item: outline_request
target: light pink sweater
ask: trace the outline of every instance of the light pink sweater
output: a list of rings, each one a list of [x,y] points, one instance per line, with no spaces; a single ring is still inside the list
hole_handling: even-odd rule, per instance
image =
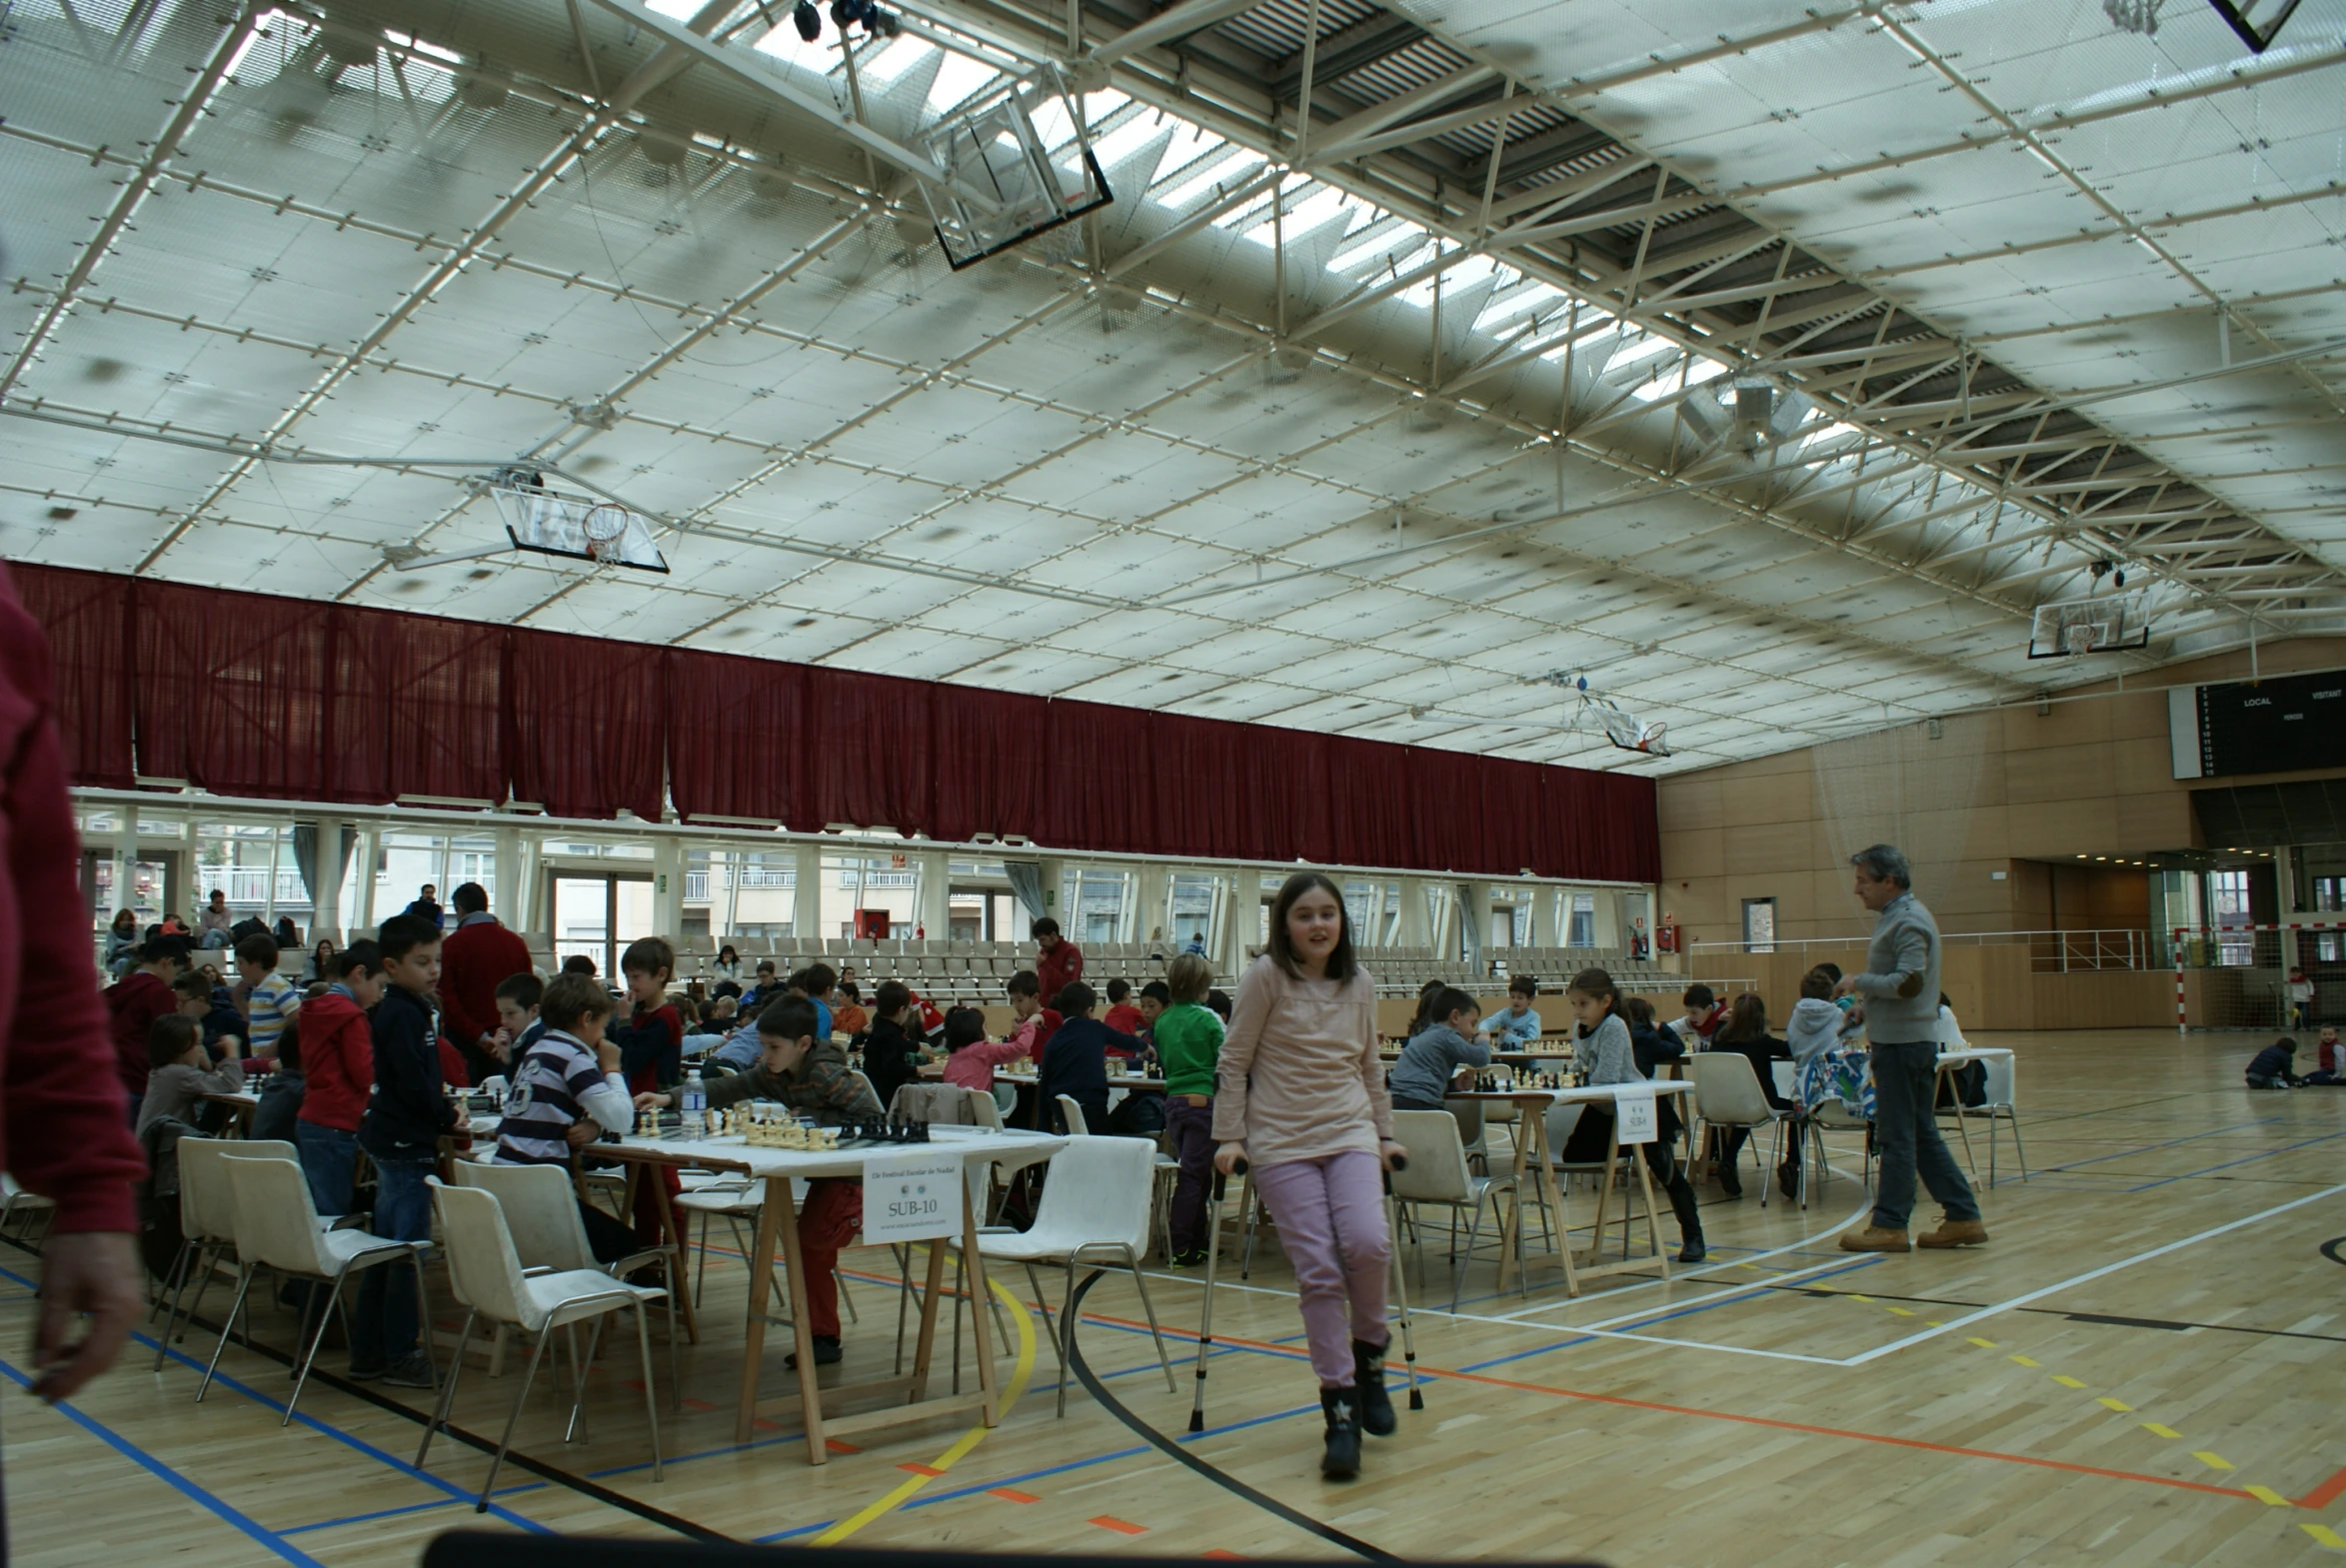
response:
[[[1380,1139],[1391,1138],[1391,1110],[1375,1028],[1373,979],[1359,969],[1345,982],[1290,977],[1267,955],[1257,959],[1241,980],[1218,1060],[1213,1135],[1217,1141],[1243,1141],[1251,1163],[1264,1166],[1314,1159],[1351,1149],[1375,1154]]]

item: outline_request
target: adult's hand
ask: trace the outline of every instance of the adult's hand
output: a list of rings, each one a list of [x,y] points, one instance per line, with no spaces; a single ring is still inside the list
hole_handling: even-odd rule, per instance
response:
[[[1218,1144],[1213,1160],[1214,1169],[1226,1176],[1234,1173],[1239,1162],[1245,1158],[1245,1145],[1239,1141],[1229,1141]]]
[[[1831,994],[1835,998],[1855,993],[1854,976],[1845,975],[1842,979],[1837,982]]]
[[[140,1309],[140,1266],[132,1235],[120,1232],[76,1232],[53,1236],[45,1243],[43,1281],[33,1357],[38,1373],[30,1391],[51,1402],[69,1397],[113,1364]],[[87,1313],[89,1319],[78,1343],[68,1339],[78,1315]]]

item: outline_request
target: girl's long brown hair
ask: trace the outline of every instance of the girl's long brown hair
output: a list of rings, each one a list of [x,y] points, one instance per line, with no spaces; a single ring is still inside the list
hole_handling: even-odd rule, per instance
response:
[[[1599,967],[1590,967],[1578,972],[1566,987],[1566,991],[1605,999],[1607,1013],[1612,1016],[1621,1017],[1625,1027],[1629,1024],[1618,987],[1607,972]]]

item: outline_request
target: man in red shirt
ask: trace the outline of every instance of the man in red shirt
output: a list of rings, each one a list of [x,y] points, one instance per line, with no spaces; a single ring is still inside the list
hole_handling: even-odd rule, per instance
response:
[[[1063,937],[1059,924],[1054,917],[1044,916],[1033,921],[1031,931],[1038,944],[1039,954],[1035,971],[1041,990],[1041,998],[1046,1006],[1056,1006],[1057,997],[1066,986],[1082,978],[1084,971],[1083,955],[1077,946]]]
[[[460,884],[451,895],[457,915],[457,927],[443,941],[440,989],[443,1031],[463,1052],[470,1080],[476,1083],[505,1070],[507,1051],[496,1042],[500,1025],[494,997],[497,985],[513,974],[535,972],[527,942],[489,913],[487,892],[478,882]]]
[[[50,657],[44,638],[0,570],[0,1167],[56,1205],[53,1229],[43,1250],[41,1296],[31,1355],[35,1375],[30,1392],[53,1401],[68,1397],[112,1364],[140,1310],[142,1274],[133,1241],[139,1228],[132,1187],[145,1171],[118,1078],[107,1073],[106,1018],[96,987],[87,927],[60,914],[84,906],[78,885],[80,850],[55,719]],[[78,1343],[68,1338],[83,1313],[88,1319]]]

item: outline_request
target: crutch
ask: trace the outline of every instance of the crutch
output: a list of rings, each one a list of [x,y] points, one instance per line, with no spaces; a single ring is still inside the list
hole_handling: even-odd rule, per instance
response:
[[[1416,1374],[1411,1315],[1406,1286],[1405,1270],[1400,1250],[1396,1206],[1389,1170],[1382,1176],[1388,1224],[1388,1243],[1391,1253],[1396,1294],[1399,1307],[1399,1331],[1403,1349],[1407,1382],[1408,1408],[1418,1411],[1424,1409],[1424,1400]],[[1394,1155],[1394,1169],[1406,1168],[1406,1157]]]
[[[1203,1412],[1207,1366],[1211,1345],[1210,1322],[1227,1177],[1215,1170],[1212,1174],[1210,1193],[1208,1256],[1193,1386],[1193,1402],[1188,1427],[1190,1433],[1204,1430]],[[1247,1161],[1241,1158],[1234,1162],[1234,1171],[1241,1179],[1239,1211],[1241,1223],[1248,1212],[1251,1195]]]

